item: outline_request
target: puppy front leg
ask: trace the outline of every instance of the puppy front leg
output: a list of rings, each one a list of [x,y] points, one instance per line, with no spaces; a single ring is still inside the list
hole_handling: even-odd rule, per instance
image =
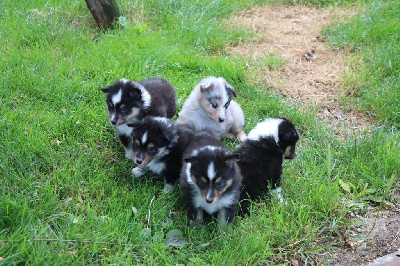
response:
[[[219,212],[217,216],[218,224],[220,229],[223,230],[224,230],[226,226],[233,222],[237,206],[236,207],[226,208],[222,208]]]
[[[189,207],[187,214],[187,217],[190,225],[194,227],[196,229],[200,229],[203,225],[203,209],[199,208]]]
[[[133,146],[132,141],[132,137],[127,135],[119,135],[119,138],[121,143],[124,147],[125,151],[125,156],[127,159],[131,159],[133,158],[133,154],[132,147]]]

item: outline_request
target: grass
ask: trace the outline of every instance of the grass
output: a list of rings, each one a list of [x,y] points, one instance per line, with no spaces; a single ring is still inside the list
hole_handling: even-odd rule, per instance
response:
[[[83,1],[31,0],[22,2],[4,1],[0,4],[0,48],[3,55],[0,59],[0,144],[0,264],[189,264],[272,264],[298,259],[305,261],[319,261],[317,254],[332,246],[332,238],[339,240],[348,223],[346,215],[352,209],[385,201],[389,204],[397,201],[393,192],[383,199],[392,176],[398,177],[400,149],[397,115],[388,115],[399,109],[395,101],[369,96],[366,79],[348,78],[362,90],[351,97],[376,112],[376,117],[386,121],[383,125],[357,136],[348,135],[344,141],[338,139],[332,129],[316,118],[316,111],[288,103],[279,95],[250,83],[244,76],[250,70],[245,61],[224,55],[223,48],[228,43],[234,45],[253,37],[243,29],[224,24],[222,20],[234,12],[249,7],[258,2],[229,0],[185,1],[119,1],[125,18],[116,30],[99,32]],[[286,116],[294,122],[301,132],[297,159],[285,165],[284,184],[287,205],[269,200],[259,206],[254,204],[251,218],[238,218],[224,233],[220,232],[213,221],[197,232],[186,226],[186,211],[178,191],[162,195],[163,182],[155,174],[139,179],[131,179],[132,163],[124,158],[124,153],[107,119],[107,113],[101,88],[122,77],[137,80],[152,76],[166,77],[177,89],[179,109],[196,83],[202,78],[210,75],[223,76],[238,90],[238,100],[246,114],[246,132],[267,116]],[[363,58],[371,57],[371,53],[378,50],[382,58],[395,58],[392,48],[399,49],[395,40],[386,46],[365,45],[389,29],[389,24],[377,33],[369,32],[363,41],[348,37],[338,38],[333,45],[339,49],[357,48],[357,54]],[[370,76],[373,82],[384,80],[376,93],[396,92],[396,60],[392,59],[392,70],[372,71],[368,64],[359,72],[362,77]],[[346,36],[362,27],[368,32],[369,27],[357,24],[342,24],[330,28],[330,36]],[[285,62],[272,55],[256,63],[269,68],[281,67]],[[374,1],[368,4],[370,12],[363,16],[375,16],[377,6],[393,7],[395,2]],[[171,233],[183,247],[169,246]],[[225,140],[225,144],[233,150],[239,143]],[[382,13],[388,21],[395,17]],[[78,241],[53,241],[49,239]]]
[[[325,32],[334,47],[341,48],[345,48],[351,51],[358,51],[358,55],[359,59],[354,61],[353,65],[354,73],[346,77],[345,95],[350,97],[343,98],[343,101],[356,106],[360,109],[368,112],[379,121],[389,121],[399,129],[400,123],[400,114],[399,110],[400,92],[399,82],[400,76],[400,48],[398,44],[400,39],[400,18],[396,15],[400,10],[400,5],[398,1],[374,1],[370,4],[365,6],[366,11],[358,14],[347,23],[340,23],[335,26],[328,28]]]

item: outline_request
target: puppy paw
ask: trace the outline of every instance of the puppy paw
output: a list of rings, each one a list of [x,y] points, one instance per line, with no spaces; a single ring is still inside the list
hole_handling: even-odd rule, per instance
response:
[[[239,132],[236,136],[236,137],[239,141],[244,142],[246,139],[246,133],[245,135],[244,131]]]
[[[166,194],[170,192],[175,189],[176,186],[166,183],[164,187],[163,192]]]
[[[138,178],[144,175],[145,174],[145,170],[141,167],[139,166],[134,168],[133,167],[132,172],[135,178]]]
[[[125,150],[125,157],[128,159],[133,159],[133,151],[131,150]]]

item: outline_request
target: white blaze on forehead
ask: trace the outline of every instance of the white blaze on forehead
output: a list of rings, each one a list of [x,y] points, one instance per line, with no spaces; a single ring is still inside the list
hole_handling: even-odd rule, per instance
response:
[[[214,163],[215,162],[211,161],[208,166],[207,170],[207,174],[210,181],[214,179],[216,175]]]
[[[148,135],[147,137],[148,133],[147,131],[142,135],[142,139],[141,140],[143,145],[146,141],[147,141],[147,139]]]
[[[279,125],[283,120],[279,118],[268,118],[262,122],[258,123],[255,128],[250,131],[247,137],[247,139],[254,140],[258,140],[263,137],[267,137],[270,136],[274,138],[276,143],[280,142],[279,141],[278,134],[278,129]]]
[[[122,90],[120,89],[117,94],[113,95],[111,100],[112,100],[113,105],[115,106],[119,103],[121,102],[122,92]]]
[[[187,163],[185,171],[186,173],[187,182],[190,184],[193,184],[193,182],[191,178],[191,163]]]

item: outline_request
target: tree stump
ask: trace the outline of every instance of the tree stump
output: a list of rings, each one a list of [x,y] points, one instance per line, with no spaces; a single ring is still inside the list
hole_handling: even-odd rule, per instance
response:
[[[115,0],[85,0],[87,6],[91,12],[98,26],[105,29],[113,28],[114,23],[120,16],[120,12],[117,4]]]

